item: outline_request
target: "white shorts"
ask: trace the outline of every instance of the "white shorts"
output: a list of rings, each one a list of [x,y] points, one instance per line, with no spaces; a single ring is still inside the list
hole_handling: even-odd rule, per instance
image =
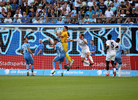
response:
[[[106,55],[106,61],[114,61],[115,59],[116,54],[110,54]]]
[[[85,58],[87,56],[87,52],[89,52],[90,54],[90,52],[89,48],[82,50],[81,54],[81,58]]]

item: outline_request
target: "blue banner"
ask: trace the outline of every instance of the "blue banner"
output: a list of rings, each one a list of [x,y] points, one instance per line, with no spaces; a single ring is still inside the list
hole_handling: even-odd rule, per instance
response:
[[[82,76],[105,76],[107,72],[106,70],[72,70],[68,71],[66,70],[62,70],[64,75],[70,75],[68,76],[72,75],[75,76],[73,75]],[[27,75],[27,70],[25,69],[0,69],[0,75]],[[133,71],[127,70],[121,70],[121,76],[137,76],[138,71],[137,71],[131,70]],[[53,70],[40,70],[36,69],[35,71],[34,69],[34,74],[37,75],[51,75],[51,71]],[[56,70],[55,74],[53,75],[61,75],[61,71],[60,70]],[[110,70],[109,71],[110,76],[113,76],[113,72],[114,71]],[[31,70],[29,72],[31,75]],[[117,72],[117,77],[118,75],[118,70]]]

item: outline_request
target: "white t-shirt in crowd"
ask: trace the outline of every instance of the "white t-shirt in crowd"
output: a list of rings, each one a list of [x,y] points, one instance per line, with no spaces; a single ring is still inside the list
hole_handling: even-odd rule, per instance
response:
[[[18,17],[22,17],[22,14],[18,14]],[[17,14],[16,13],[13,17],[15,18]]]
[[[75,7],[80,7],[81,4],[80,4],[76,2],[81,0],[75,0]]]
[[[93,2],[88,2],[87,6],[88,5],[90,7],[94,6],[93,5]]]
[[[12,23],[12,19],[10,18],[5,18],[4,21],[4,23]]]
[[[2,8],[6,9],[5,10],[6,13],[7,11],[6,7],[0,7],[0,12],[2,12]]]
[[[111,11],[106,10],[105,14],[107,18],[108,17],[112,17],[113,16],[113,12]]]

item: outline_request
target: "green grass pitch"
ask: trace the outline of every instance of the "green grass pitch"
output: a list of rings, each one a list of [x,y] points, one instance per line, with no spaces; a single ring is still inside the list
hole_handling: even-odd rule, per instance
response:
[[[138,78],[136,77],[106,77],[86,76],[65,76],[63,77],[57,76],[11,76],[4,75],[6,76],[0,76],[0,100],[138,100]]]

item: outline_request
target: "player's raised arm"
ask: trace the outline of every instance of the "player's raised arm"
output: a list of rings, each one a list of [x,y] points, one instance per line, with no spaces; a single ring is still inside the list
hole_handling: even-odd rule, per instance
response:
[[[48,39],[50,42],[54,47],[54,44],[50,38]]]

